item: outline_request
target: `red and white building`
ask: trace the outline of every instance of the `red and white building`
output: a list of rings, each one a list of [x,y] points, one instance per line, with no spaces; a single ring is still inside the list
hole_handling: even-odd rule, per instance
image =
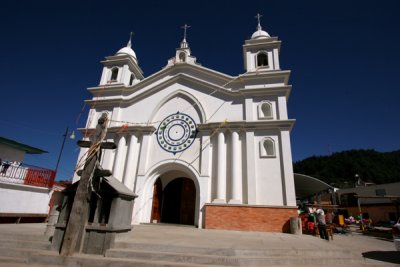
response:
[[[25,154],[38,154],[47,153],[46,151],[6,138],[0,136],[0,157],[1,161],[0,168],[0,223],[31,222],[43,222],[47,218],[49,209],[49,202],[52,194],[52,190],[56,172],[52,170],[25,164],[23,162]]]

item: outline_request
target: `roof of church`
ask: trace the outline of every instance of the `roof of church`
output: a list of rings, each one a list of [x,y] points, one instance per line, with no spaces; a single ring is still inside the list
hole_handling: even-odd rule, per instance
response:
[[[11,147],[15,149],[24,151],[28,154],[37,154],[48,153],[48,152],[22,143],[9,139],[2,137],[0,137],[0,144],[2,144]]]

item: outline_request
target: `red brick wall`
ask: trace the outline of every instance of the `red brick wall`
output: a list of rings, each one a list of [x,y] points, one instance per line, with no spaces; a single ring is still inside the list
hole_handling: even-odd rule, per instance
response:
[[[298,217],[297,208],[287,208],[256,206],[238,206],[207,204],[205,206],[205,229],[212,229],[236,230],[251,231],[278,232],[290,232],[290,217]]]

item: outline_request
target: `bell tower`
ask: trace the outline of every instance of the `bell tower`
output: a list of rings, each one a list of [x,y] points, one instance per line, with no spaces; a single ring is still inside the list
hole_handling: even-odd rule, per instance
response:
[[[246,40],[243,46],[244,67],[247,72],[258,72],[280,70],[279,57],[279,52],[281,43],[277,37],[272,37],[265,31],[263,31],[260,22],[261,15],[257,13],[258,24],[256,30],[252,35],[250,40]]]
[[[100,62],[104,65],[100,83],[100,85],[113,84],[122,84],[126,86],[131,86],[137,83],[144,78],[143,72],[139,66],[137,58],[135,53],[132,48],[132,37],[133,33],[131,31],[129,40],[126,47],[121,48],[114,56],[108,56],[105,61]]]
[[[188,42],[186,41],[187,29],[192,27],[186,24],[180,28],[184,29],[184,36],[179,48],[176,48],[176,53],[175,58],[173,58],[169,60],[167,66],[170,66],[181,63],[196,64],[196,57],[191,56],[191,50],[190,50]]]

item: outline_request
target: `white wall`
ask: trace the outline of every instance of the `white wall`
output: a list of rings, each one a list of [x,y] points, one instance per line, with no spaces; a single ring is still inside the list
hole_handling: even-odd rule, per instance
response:
[[[277,131],[269,130],[271,131],[265,130],[261,131],[257,131],[255,134],[254,142],[256,177],[256,203],[260,205],[283,205],[282,186],[282,175],[281,170],[280,159],[281,155],[279,149]],[[268,137],[274,140],[275,146],[275,157],[260,157],[260,147],[259,143],[266,137]]]
[[[36,214],[47,214],[49,209],[49,203],[51,196],[51,191],[46,188],[41,188],[23,185],[1,183],[0,181],[0,213],[13,213]]]

